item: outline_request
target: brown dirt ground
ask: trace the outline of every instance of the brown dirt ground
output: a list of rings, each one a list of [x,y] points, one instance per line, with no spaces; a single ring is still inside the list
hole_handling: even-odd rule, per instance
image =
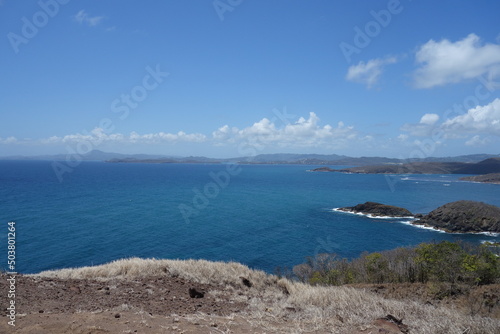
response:
[[[92,280],[43,278],[18,275],[16,279],[16,327],[9,326],[6,312],[8,284],[6,274],[0,274],[0,304],[3,311],[3,319],[0,323],[0,333],[55,334],[64,333],[87,334],[116,333],[275,333],[279,323],[271,329],[265,323],[249,319],[245,315],[249,300],[242,285],[241,290],[221,291],[221,287],[201,284],[193,284],[183,279],[162,276],[133,279]],[[356,329],[348,333],[357,334],[380,333],[393,334],[402,333],[393,322],[381,319],[374,319],[371,326]],[[409,287],[373,286],[375,285],[357,287],[379,293],[391,298],[407,298],[411,290],[413,294],[419,289],[414,286]],[[203,298],[191,298],[188,290],[193,287],[204,293]],[[288,333],[290,328],[283,326],[283,330],[278,332]],[[210,291],[220,291],[211,295]]]

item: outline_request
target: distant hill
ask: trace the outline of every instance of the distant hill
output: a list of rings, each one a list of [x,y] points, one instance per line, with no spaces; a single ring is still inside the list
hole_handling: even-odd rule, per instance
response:
[[[314,169],[313,171],[325,171],[351,173],[366,174],[477,174],[500,173],[500,158],[491,158],[475,163],[451,162],[416,162],[403,164],[389,165],[371,165],[341,169],[321,168]]]

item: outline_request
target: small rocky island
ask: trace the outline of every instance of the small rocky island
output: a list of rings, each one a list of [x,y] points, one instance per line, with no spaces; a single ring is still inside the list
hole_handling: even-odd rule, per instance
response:
[[[398,218],[405,217],[413,217],[417,219],[411,224],[425,226],[451,233],[500,233],[500,208],[492,205],[481,202],[463,200],[446,204],[434,210],[427,214],[418,214],[414,215],[408,210],[404,208],[372,202],[368,202],[351,207],[338,208],[339,211],[354,213],[360,213],[375,217],[385,216]]]
[[[383,216],[390,217],[413,217],[413,214],[407,209],[389,205],[373,202],[367,202],[363,204],[359,204],[353,207],[349,207],[339,208],[338,210],[346,212],[356,213],[360,213],[377,217]]]
[[[454,233],[477,233],[481,232],[500,233],[500,208],[495,206],[480,202],[463,200],[446,204],[432,211],[426,215],[415,215],[419,219],[413,223],[423,225]]]

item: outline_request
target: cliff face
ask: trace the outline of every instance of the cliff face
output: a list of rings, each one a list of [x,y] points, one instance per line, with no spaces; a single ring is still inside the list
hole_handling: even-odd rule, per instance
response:
[[[357,205],[353,207],[347,207],[341,208],[338,210],[349,212],[368,214],[375,216],[380,216],[403,217],[408,217],[414,215],[407,209],[394,206],[386,205],[374,202],[365,202],[367,203]]]
[[[419,220],[414,223],[421,224],[430,226],[450,232],[464,233],[469,232],[487,232],[500,233],[500,208],[480,202],[470,201],[459,201],[446,204],[430,212],[429,214],[421,216]]]

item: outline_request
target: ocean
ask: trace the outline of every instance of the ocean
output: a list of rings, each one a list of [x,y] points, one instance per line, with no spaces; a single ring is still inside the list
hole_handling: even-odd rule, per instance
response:
[[[0,161],[0,244],[5,256],[0,269],[7,269],[7,222],[16,222],[16,271],[23,273],[35,273],[45,270],[103,264],[118,259],[130,257],[235,261],[272,273],[278,267],[292,267],[319,253],[336,253],[339,257],[353,258],[365,251],[372,252],[442,240],[463,240],[474,243],[485,241],[500,241],[500,237],[477,234],[450,234],[412,226],[405,219],[377,219],[334,211],[337,207],[350,206],[369,201],[404,207],[415,213],[426,213],[446,203],[463,199],[480,201],[500,206],[500,185],[464,182],[457,180],[463,175],[374,175],[309,172],[317,166],[293,165],[150,164],[83,162],[59,181],[49,161]]]

